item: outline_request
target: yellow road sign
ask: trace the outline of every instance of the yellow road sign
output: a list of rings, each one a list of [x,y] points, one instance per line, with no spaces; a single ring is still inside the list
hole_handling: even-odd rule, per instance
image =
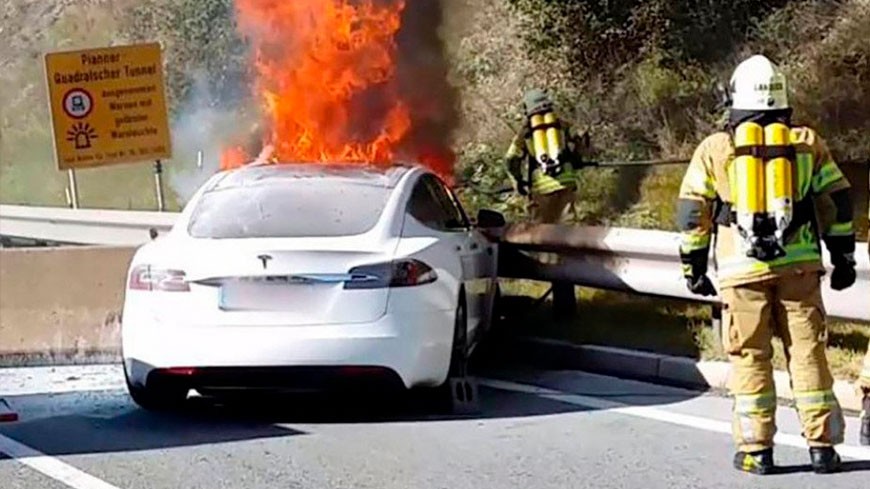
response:
[[[158,43],[142,44],[74,51],[49,53],[44,56],[57,165],[60,170],[94,167],[120,163],[171,158],[171,143],[165,99],[161,49]]]

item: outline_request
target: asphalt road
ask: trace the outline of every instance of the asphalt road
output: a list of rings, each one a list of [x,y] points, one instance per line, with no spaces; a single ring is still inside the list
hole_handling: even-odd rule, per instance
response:
[[[496,368],[480,372],[480,414],[448,417],[431,412],[417,400],[335,399],[290,398],[258,400],[222,407],[194,398],[185,412],[171,415],[152,414],[136,408],[126,397],[120,372],[116,367],[97,366],[48,369],[0,369],[0,393],[20,412],[20,422],[0,425],[0,486],[5,489],[66,488],[87,489],[252,488],[636,488],[797,488],[855,489],[870,487],[870,449],[856,446],[857,419],[848,419],[848,445],[839,447],[846,460],[846,473],[824,476],[810,473],[795,412],[783,406],[778,414],[780,429],[776,457],[784,473],[761,478],[730,469],[733,449],[729,431],[730,400],[712,395],[572,371],[543,371]]]

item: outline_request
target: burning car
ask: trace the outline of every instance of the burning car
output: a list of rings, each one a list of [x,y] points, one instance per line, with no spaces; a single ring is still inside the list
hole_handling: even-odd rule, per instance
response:
[[[140,406],[156,409],[170,407],[184,400],[192,388],[204,394],[253,389],[304,391],[366,386],[437,388],[446,385],[448,377],[463,374],[470,353],[491,323],[497,292],[497,246],[483,231],[505,224],[500,214],[482,210],[473,224],[452,191],[435,173],[421,166],[375,166],[307,163],[303,164],[254,164],[216,174],[198,189],[169,233],[139,248],[130,264],[123,310],[122,334],[123,364],[130,396]]]

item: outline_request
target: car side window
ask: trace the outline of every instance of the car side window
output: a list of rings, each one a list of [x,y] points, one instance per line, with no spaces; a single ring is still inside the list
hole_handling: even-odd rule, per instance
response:
[[[427,174],[417,182],[412,192],[408,207],[408,212],[427,227],[442,231],[458,231],[466,229],[462,213],[458,213],[438,181]]]
[[[433,185],[435,193],[446,214],[450,215],[450,220],[454,228],[466,229],[471,227],[467,217],[458,201],[450,190],[439,180],[431,178],[431,184]]]

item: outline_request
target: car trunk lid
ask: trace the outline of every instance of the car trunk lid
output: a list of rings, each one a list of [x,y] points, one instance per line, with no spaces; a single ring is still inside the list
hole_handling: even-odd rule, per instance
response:
[[[204,311],[201,321],[211,324],[269,324],[302,325],[362,323],[375,321],[386,313],[389,288],[349,290],[344,285],[365,278],[348,273],[356,266],[390,261],[393,253],[384,251],[385,247],[363,246],[354,238],[295,238],[274,240],[223,240],[196,247],[196,256],[189,259],[186,272],[192,295]]]

